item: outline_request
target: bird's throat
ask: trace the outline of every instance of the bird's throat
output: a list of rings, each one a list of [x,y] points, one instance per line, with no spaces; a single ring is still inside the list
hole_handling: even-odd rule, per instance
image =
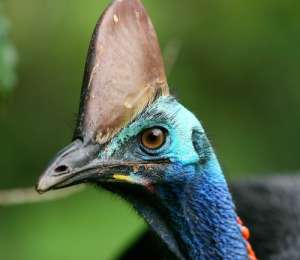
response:
[[[186,172],[181,175],[194,176],[182,186],[177,183],[170,183],[161,187],[156,187],[159,194],[161,206],[145,207],[143,202],[138,204],[136,208],[147,221],[154,230],[178,257],[184,259],[231,259],[242,260],[249,259],[247,247],[247,242],[242,235],[240,222],[238,223],[234,205],[226,183],[222,175],[209,171],[204,171],[195,173],[195,167],[190,167],[186,168]]]

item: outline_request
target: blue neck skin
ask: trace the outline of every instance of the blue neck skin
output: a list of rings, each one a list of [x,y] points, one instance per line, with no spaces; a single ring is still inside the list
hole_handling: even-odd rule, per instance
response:
[[[130,138],[135,137],[142,129],[161,124],[168,129],[171,142],[164,150],[160,152],[160,156],[167,157],[171,162],[161,174],[161,180],[153,183],[152,191],[139,194],[133,194],[133,189],[120,193],[132,203],[137,210],[146,220],[152,228],[168,246],[173,253],[182,259],[216,260],[220,259],[229,260],[243,260],[248,259],[246,242],[243,238],[237,219],[235,208],[219,163],[200,123],[195,116],[180,104],[173,97],[161,97],[151,106],[135,121],[121,132],[113,141],[107,150],[102,156],[125,159],[131,161],[141,157],[140,153],[135,154],[135,147]],[[141,174],[144,179],[148,177]]]
[[[181,180],[175,183],[171,182],[163,187],[158,187],[159,195],[164,208],[165,208],[170,222],[168,225],[171,229],[180,251],[184,258],[189,259],[226,259],[231,260],[248,259],[247,251],[245,242],[241,234],[240,228],[237,222],[237,217],[230,193],[225,180],[220,169],[216,166],[214,162],[208,162],[206,167],[187,166],[181,174]],[[184,183],[181,187],[177,183]],[[172,171],[177,170],[175,165]],[[178,168],[183,169],[180,165]]]

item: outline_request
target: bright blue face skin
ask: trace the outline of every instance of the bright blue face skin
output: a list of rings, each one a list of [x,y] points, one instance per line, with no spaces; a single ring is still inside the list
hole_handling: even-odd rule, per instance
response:
[[[144,187],[144,195],[136,197],[127,194],[128,199],[177,256],[188,259],[248,259],[245,241],[243,240],[232,200],[223,174],[213,150],[200,123],[193,114],[186,109],[172,97],[161,97],[144,111],[138,118],[116,136],[99,156],[100,160],[148,161],[168,159],[170,161],[156,177],[149,172],[130,172],[127,182],[137,186]],[[161,127],[167,130],[167,138],[165,143],[159,150],[151,151],[141,147],[139,135],[144,130],[153,127]],[[153,188],[147,189],[147,185]]]

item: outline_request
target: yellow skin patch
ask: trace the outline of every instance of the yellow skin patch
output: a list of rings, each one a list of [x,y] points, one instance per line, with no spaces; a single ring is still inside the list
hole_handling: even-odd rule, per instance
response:
[[[144,186],[148,186],[150,183],[146,180],[145,180],[141,177],[134,176],[132,175],[128,175],[130,176],[126,175],[118,174],[117,173],[113,175],[113,178],[118,181],[121,181],[130,183],[135,184],[139,184]]]
[[[121,181],[132,182],[132,178],[129,176],[122,175],[118,174],[114,174],[113,177],[115,180]]]

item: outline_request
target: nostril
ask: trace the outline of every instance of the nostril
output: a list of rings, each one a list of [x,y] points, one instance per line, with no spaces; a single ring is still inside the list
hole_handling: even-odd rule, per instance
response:
[[[68,169],[69,168],[65,165],[60,165],[62,166],[57,166],[59,167],[55,168],[55,172],[58,173],[62,173],[67,171]]]

